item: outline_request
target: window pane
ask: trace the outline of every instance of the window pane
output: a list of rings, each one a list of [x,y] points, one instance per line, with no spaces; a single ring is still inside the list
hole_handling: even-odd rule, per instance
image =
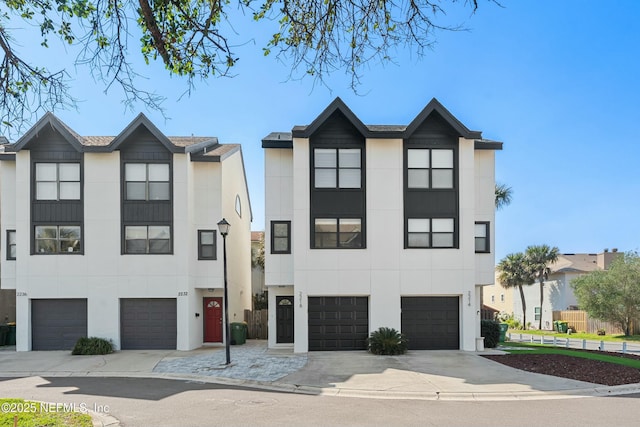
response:
[[[483,237],[476,237],[475,240],[475,251],[478,252],[483,252],[487,250],[486,243],[486,239]]]
[[[360,164],[361,156],[360,149],[339,149],[339,166],[342,168],[360,168],[361,162]]]
[[[432,168],[453,168],[453,150],[432,150]]]
[[[59,233],[60,239],[80,239],[80,227],[76,226],[60,226]]]
[[[435,232],[448,232],[453,233],[454,229],[454,223],[453,219],[447,218],[433,218],[432,221],[432,230],[435,234]]]
[[[80,240],[60,240],[60,252],[64,253],[65,252],[71,252],[71,253],[80,251]]]
[[[148,171],[149,181],[160,181],[169,182],[169,164],[148,164]]]
[[[336,169],[315,169],[315,188],[336,188]]]
[[[432,238],[432,247],[453,247],[453,233],[433,233]]]
[[[170,200],[169,182],[149,182],[149,200]]]
[[[146,181],[146,164],[140,163],[126,163],[125,166],[125,181]]]
[[[17,245],[13,244],[9,246],[9,258],[15,259],[16,257],[16,246]]]
[[[142,239],[147,240],[147,226],[126,226],[125,229],[125,240],[136,239]]]
[[[409,233],[408,236],[408,246],[411,247],[428,247],[429,245],[429,237],[428,233]]]
[[[161,239],[155,240],[150,239],[149,242],[149,253],[170,253],[171,249],[170,240]]]
[[[57,240],[51,239],[37,239],[35,242],[35,251],[38,253],[57,253]]]
[[[408,171],[408,188],[429,188],[429,171],[425,169],[412,169]]]
[[[425,218],[421,218],[417,219],[411,217],[408,221],[408,233],[419,232],[428,233],[430,230],[430,226],[429,219]]]
[[[204,245],[206,246],[201,246],[201,257],[204,258],[213,259],[214,257],[214,246],[210,245]]]
[[[126,192],[127,192],[126,196],[127,200],[146,200],[146,182],[126,182]]]
[[[42,239],[46,238],[57,239],[57,227],[53,226],[36,226],[35,229],[35,235],[36,239]]]
[[[475,224],[475,237],[487,237],[487,224]]]
[[[407,149],[407,168],[429,168],[429,149]]]
[[[277,252],[287,252],[289,251],[288,244],[288,238],[284,237],[274,237],[273,242],[273,250]]]
[[[8,242],[10,245],[15,244],[16,244],[16,232],[14,231],[12,231],[8,233]]]
[[[287,237],[288,235],[288,228],[289,228],[288,224],[280,223],[277,223],[273,224],[273,231],[274,237]]]
[[[131,254],[146,253],[146,239],[130,239],[125,241],[125,252]]]
[[[314,149],[314,166],[317,168],[335,168],[337,164],[336,161],[336,149]]]
[[[60,200],[80,200],[80,182],[60,182]]]
[[[57,164],[53,163],[36,163],[36,181],[57,181]]]
[[[315,231],[318,232],[337,232],[337,220],[335,219],[325,219],[317,218],[315,221]]]
[[[37,182],[36,187],[36,200],[57,200],[57,182]]]
[[[339,233],[340,243],[339,241],[340,247],[345,247],[356,248],[361,247],[361,219],[341,219],[339,225],[340,235]]]
[[[170,227],[168,226],[149,226],[148,232],[149,238],[150,239],[170,239]]]
[[[331,233],[327,233],[315,232],[315,248],[337,248],[337,232]]]
[[[80,181],[80,165],[77,163],[59,163],[59,181]]]
[[[432,172],[432,188],[453,188],[453,170],[443,170],[433,169]]]
[[[204,245],[212,245],[214,242],[214,232],[210,231],[204,231],[200,233],[201,244]]]
[[[340,188],[361,188],[361,173],[360,169],[339,169],[339,184]]]

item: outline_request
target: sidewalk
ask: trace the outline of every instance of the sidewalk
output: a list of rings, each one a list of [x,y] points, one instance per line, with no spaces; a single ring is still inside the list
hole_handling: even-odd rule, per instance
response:
[[[244,345],[231,347],[231,366],[226,367],[224,347],[207,347],[192,351],[154,350],[122,351],[102,356],[73,356],[66,351],[28,352],[0,351],[0,377],[43,376],[149,377],[193,380],[318,395],[403,399],[444,400],[491,400],[552,399],[587,396],[600,396],[640,392],[640,384],[611,387],[521,371],[483,358],[480,354],[501,354],[496,350],[477,353],[458,351],[413,351],[401,356],[375,356],[364,351],[342,352],[314,352],[306,354],[295,354],[290,350],[267,350],[265,341],[250,340]]]

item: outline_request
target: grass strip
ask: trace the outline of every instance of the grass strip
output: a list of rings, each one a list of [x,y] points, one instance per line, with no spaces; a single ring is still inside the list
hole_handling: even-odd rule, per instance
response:
[[[504,350],[510,354],[557,354],[588,359],[595,360],[627,366],[640,369],[640,360],[636,359],[616,356],[611,354],[594,351],[588,351],[573,349],[566,349],[537,344],[528,344],[509,342],[504,345],[510,347],[522,347],[523,350],[508,348]]]

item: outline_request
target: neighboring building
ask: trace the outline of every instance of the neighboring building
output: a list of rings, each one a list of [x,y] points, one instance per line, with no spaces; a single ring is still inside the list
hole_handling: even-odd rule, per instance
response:
[[[265,279],[269,294],[269,347],[293,346],[295,352],[364,349],[369,333],[381,327],[393,327],[407,335],[410,349],[460,349],[473,351],[480,336],[480,288],[494,282],[494,151],[502,148],[502,143],[483,140],[480,132],[468,130],[434,98],[408,126],[366,126],[337,98],[309,126],[295,126],[292,132],[276,132],[264,137],[266,202]]]
[[[217,138],[165,137],[142,113],[116,137],[81,137],[52,114],[48,113],[16,143],[9,146],[0,158],[1,288],[16,290],[17,351],[70,349],[79,336],[93,336],[111,339],[117,349],[194,349],[206,342],[223,342],[223,241],[217,230],[217,222],[224,217],[232,225],[227,240],[228,259],[229,309],[231,321],[243,321],[243,310],[250,307],[250,233],[251,211],[240,145],[218,143]]]
[[[493,285],[483,287],[482,292],[483,304],[497,311],[509,314],[514,312],[514,298],[520,298],[518,291],[514,292],[510,289],[506,289],[499,284],[497,272],[495,275],[495,281]]]
[[[524,287],[524,291],[527,310],[527,323],[531,323],[531,328],[538,328],[540,316],[542,316],[542,329],[553,330],[553,311],[580,309],[579,305],[570,284],[572,280],[584,274],[597,270],[607,269],[615,257],[623,254],[614,249],[614,252],[604,252],[597,254],[560,254],[556,263],[550,265],[550,273],[543,286],[544,292],[542,308],[540,306],[540,289],[539,282]],[[513,312],[518,319],[522,320],[522,305],[519,293],[513,296],[514,307]]]
[[[259,252],[265,250],[261,247],[264,245],[264,231],[251,231],[251,244],[252,264],[251,275],[252,295],[261,294],[266,291],[265,282],[264,267],[256,262],[256,257]]]

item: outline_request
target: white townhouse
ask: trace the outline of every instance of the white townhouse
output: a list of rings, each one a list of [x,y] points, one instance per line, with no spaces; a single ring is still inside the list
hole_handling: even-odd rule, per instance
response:
[[[261,141],[265,152],[266,248],[265,279],[269,294],[269,347],[293,346],[295,352],[366,349],[367,334],[381,327],[392,327],[407,335],[410,349],[460,349],[473,352],[480,337],[481,287],[494,283],[494,153],[502,148],[502,143],[483,139],[480,132],[470,131],[434,98],[410,124],[402,126],[364,125],[338,97],[309,126],[295,126],[291,132],[273,132]]]
[[[223,241],[216,224],[224,217],[231,225],[227,240],[229,304],[230,321],[243,321],[243,310],[251,307],[250,224],[252,216],[240,145],[220,144],[216,138],[184,137],[166,137],[142,113],[116,137],[81,137],[52,114],[48,113],[15,144],[5,145],[5,152],[0,155],[0,267],[2,288],[16,290],[17,351],[71,349],[80,336],[95,336],[112,340],[117,349],[194,349],[206,342],[224,342],[223,321]]]

